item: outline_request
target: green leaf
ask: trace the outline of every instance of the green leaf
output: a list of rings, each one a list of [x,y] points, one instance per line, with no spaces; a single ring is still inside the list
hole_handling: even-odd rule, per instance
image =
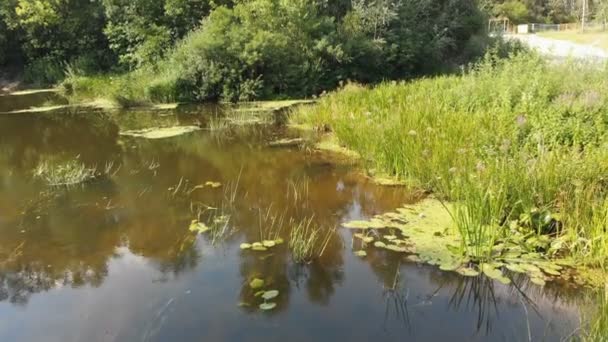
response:
[[[267,291],[262,294],[262,298],[266,299],[264,300],[269,300],[275,298],[279,295],[279,291],[277,290],[270,290],[268,291]]]
[[[367,255],[366,251],[362,250],[358,250],[360,251],[356,251],[353,253],[357,256],[362,257],[366,257]]]
[[[263,287],[265,283],[263,279],[255,278],[254,279],[253,278],[249,284],[250,288],[254,289],[258,289]]]
[[[273,309],[276,308],[276,303],[270,302],[266,302],[261,304],[260,303],[259,307],[261,310],[268,311]]]

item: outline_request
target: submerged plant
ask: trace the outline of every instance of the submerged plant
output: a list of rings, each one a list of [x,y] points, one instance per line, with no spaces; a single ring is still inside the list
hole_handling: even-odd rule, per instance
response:
[[[100,176],[102,174],[97,172],[95,168],[89,168],[83,163],[77,160],[73,160],[63,163],[57,163],[43,162],[38,165],[34,171],[34,177],[42,179],[52,186],[70,186],[80,184],[94,179]],[[110,173],[111,169],[111,166],[105,168],[105,172]]]
[[[289,247],[292,253],[293,260],[297,263],[308,263],[316,259],[321,257],[324,253],[336,229],[328,229],[318,226],[313,223],[313,217],[309,217],[297,222],[293,219],[290,221],[291,229],[289,240]]]

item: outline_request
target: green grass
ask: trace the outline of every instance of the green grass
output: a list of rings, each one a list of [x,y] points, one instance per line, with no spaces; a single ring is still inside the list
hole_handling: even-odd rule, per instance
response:
[[[534,54],[521,54],[505,60],[489,57],[462,75],[444,76],[407,82],[387,83],[371,88],[350,84],[322,99],[317,105],[298,109],[292,116],[294,123],[324,127],[329,126],[342,144],[360,154],[370,168],[396,176],[455,204],[453,215],[464,242],[463,248],[470,256],[482,258],[490,253],[493,241],[506,236],[514,229],[525,230],[527,234],[545,235],[564,243],[559,253],[568,253],[588,265],[602,265],[608,261],[608,178],[608,68],[575,64],[550,64]]]
[[[325,229],[313,223],[313,217],[298,221],[290,220],[291,229],[288,244],[291,251],[293,260],[297,263],[301,264],[310,262],[321,257],[326,249],[334,233],[335,229]]]
[[[539,33],[538,35],[543,37],[560,40],[564,40],[580,44],[591,45],[608,50],[608,31],[595,30],[591,30],[584,32],[579,31],[581,30],[567,30],[569,31],[546,32]]]
[[[71,186],[84,183],[92,180],[102,175],[94,168],[90,168],[76,160],[74,160],[63,163],[54,163],[44,162],[40,163],[34,171],[34,177],[42,179],[52,186]],[[106,169],[103,174],[110,174],[112,166],[110,164]]]

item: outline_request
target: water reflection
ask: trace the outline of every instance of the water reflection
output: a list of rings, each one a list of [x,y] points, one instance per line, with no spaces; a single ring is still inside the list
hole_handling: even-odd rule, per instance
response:
[[[67,116],[41,115],[0,117],[0,285],[0,312],[11,322],[37,319],[40,329],[29,322],[27,331],[0,324],[0,339],[23,340],[91,340],[241,340],[246,337],[267,338],[270,326],[276,339],[285,338],[327,340],[346,338],[353,340],[386,339],[441,340],[445,338],[491,340],[519,337],[529,323],[531,336],[559,337],[576,324],[580,295],[557,286],[542,291],[514,277],[519,291],[481,278],[469,279],[409,262],[401,255],[372,249],[364,260],[351,255],[352,231],[338,230],[322,258],[307,265],[294,264],[285,244],[264,252],[240,251],[239,243],[260,241],[271,225],[269,217],[283,217],[278,236],[288,240],[288,221],[312,217],[319,226],[334,227],[347,220],[375,215],[416,200],[417,196],[396,188],[377,187],[365,180],[351,165],[338,163],[317,152],[265,147],[269,140],[292,133],[272,127],[249,127],[232,129],[219,135],[203,131],[167,140],[148,140],[120,137],[120,130],[180,124],[203,124],[213,112],[189,108],[176,113],[72,113]],[[112,176],[79,187],[51,188],[32,176],[32,170],[43,160],[76,158],[92,168],[114,163]],[[234,233],[218,241],[188,231],[189,222],[198,216],[201,208],[214,208],[230,218],[229,223]],[[265,289],[278,289],[277,308],[268,314],[259,311],[260,299],[248,284],[256,277],[265,280]],[[59,305],[68,322],[39,314]],[[109,305],[118,299],[124,307],[119,314]],[[222,183],[220,188],[198,187],[209,181]],[[76,306],[80,301],[96,304],[89,309]],[[436,330],[437,324],[446,324],[445,332]],[[65,332],[76,329],[79,334],[67,336]],[[546,333],[547,321],[555,322]]]

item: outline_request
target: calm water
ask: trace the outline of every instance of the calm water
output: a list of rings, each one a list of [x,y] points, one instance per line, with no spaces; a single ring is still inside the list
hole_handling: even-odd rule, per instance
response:
[[[433,341],[559,341],[577,328],[584,303],[581,291],[549,284],[543,292],[539,287],[519,288],[500,285],[481,278],[470,279],[406,261],[402,256],[382,251],[371,251],[365,260],[352,255],[350,231],[339,229],[322,259],[305,267],[295,265],[284,245],[265,253],[239,250],[239,243],[259,241],[259,229],[269,225],[267,214],[298,219],[314,216],[315,223],[330,227],[348,220],[376,215],[417,199],[404,189],[377,187],[361,177],[355,167],[324,154],[305,150],[265,147],[268,141],[294,133],[271,127],[246,127],[217,132],[201,131],[170,139],[150,140],[120,136],[121,131],[143,127],[200,124],[216,111],[210,107],[170,112],[66,113],[0,115],[0,341],[342,341]],[[92,167],[112,166],[112,176],[69,189],[52,188],[32,176],[39,163],[76,159]],[[207,236],[191,233],[188,228],[199,207],[224,207],[235,233],[224,241],[212,245]],[[275,311],[261,312],[248,282],[258,276],[280,291]],[[223,187],[198,189],[193,187],[208,181],[220,182]],[[235,192],[234,202],[226,199]]]

